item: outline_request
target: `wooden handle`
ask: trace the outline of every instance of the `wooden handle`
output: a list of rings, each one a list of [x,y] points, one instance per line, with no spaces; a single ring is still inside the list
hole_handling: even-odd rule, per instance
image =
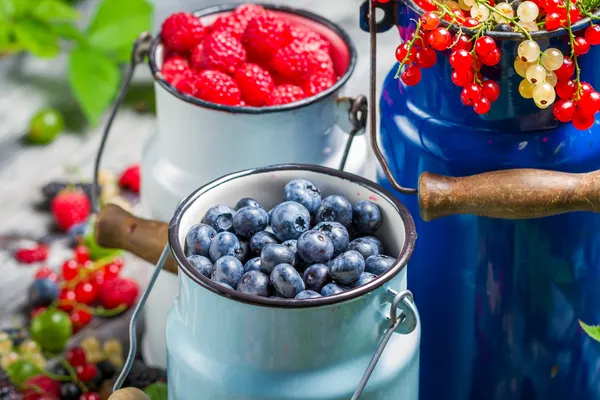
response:
[[[139,389],[133,388],[125,388],[117,391],[112,394],[107,400],[151,400],[144,392]]]
[[[168,224],[163,222],[141,219],[127,212],[117,205],[111,204],[107,204],[100,212],[96,220],[95,227],[95,240],[101,247],[122,249],[132,253],[149,262],[155,264],[157,263],[168,239]],[[177,265],[171,254],[165,263],[164,270],[177,274]]]
[[[448,177],[426,172],[420,176],[418,189],[420,213],[423,220],[430,221],[441,217],[459,214],[468,214],[507,219],[525,219],[542,217],[575,211],[587,211],[600,212],[600,171],[578,174],[532,169],[513,169],[486,173],[460,178]]]

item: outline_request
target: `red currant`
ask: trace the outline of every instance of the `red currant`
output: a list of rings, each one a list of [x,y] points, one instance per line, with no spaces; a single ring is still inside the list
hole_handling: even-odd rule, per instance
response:
[[[417,0],[414,2],[424,10],[427,11],[436,11],[438,6],[433,4],[427,0]]]
[[[112,264],[107,265],[104,270],[104,280],[106,280],[113,279],[119,275],[120,271],[120,267],[114,263],[110,263]]]
[[[573,24],[579,20],[580,18],[581,20],[581,14],[579,10],[575,5],[571,3],[571,8],[569,13],[570,15],[570,20],[571,24]]]
[[[391,0],[377,0],[378,2],[384,4],[389,2]]]
[[[459,70],[470,69],[472,65],[473,61],[472,55],[466,50],[460,49],[461,50],[456,50],[451,53],[449,60],[451,66],[455,69]]]
[[[581,95],[594,91],[594,89],[591,84],[590,84],[586,82],[582,82],[580,83]]]
[[[62,289],[59,295],[59,308],[65,311],[70,312],[73,308],[73,304],[76,303],[76,296],[74,291],[66,288]]]
[[[575,69],[575,66],[573,61],[571,58],[565,57],[562,64],[560,68],[555,71],[554,71],[556,76],[559,81],[563,80],[567,80],[571,78],[571,77],[574,73]]]
[[[598,25],[592,25],[585,29],[585,38],[590,45],[596,45],[600,44],[600,26]]]
[[[431,31],[428,38],[428,41],[431,47],[438,51],[442,51],[446,49],[450,46],[452,39],[450,32],[446,29],[442,27],[438,27]]]
[[[463,104],[469,106],[473,106],[476,102],[480,100],[481,96],[481,90],[479,86],[475,84],[471,84],[464,87],[461,93],[460,97]]]
[[[49,279],[55,281],[57,280],[57,274],[51,268],[47,267],[42,267],[36,272],[35,277],[35,279]]]
[[[47,309],[47,307],[41,306],[37,306],[31,311],[30,315],[30,319],[32,319],[39,314]]]
[[[66,353],[66,359],[69,363],[71,366],[75,367],[79,366],[83,366],[87,363],[85,351],[80,347],[77,346],[72,348]]]
[[[576,55],[580,56],[586,54],[589,50],[590,49],[590,45],[584,37],[576,37],[573,43],[573,49]]]
[[[484,97],[482,97],[474,104],[473,108],[476,113],[480,115],[485,114],[490,111],[491,105],[491,101]]]
[[[497,82],[496,82],[492,80],[486,80],[482,85],[482,95],[486,98],[492,102],[496,101],[498,98],[500,94],[500,87]]]
[[[478,26],[480,23],[477,19],[469,17],[464,21],[463,26],[470,28]]]
[[[484,56],[491,52],[495,49],[497,49],[495,42],[491,37],[487,36],[482,36],[476,40],[475,47],[477,54],[483,57]]]
[[[546,15],[545,20],[545,24],[546,30],[553,30],[557,29],[561,27],[561,15],[555,12],[551,12]]]
[[[96,299],[97,295],[97,290],[95,286],[88,282],[80,282],[75,288],[76,300],[80,303],[89,305],[93,303]]]
[[[472,83],[474,75],[472,70],[468,69],[470,70],[454,71],[453,72],[451,76],[452,81],[456,86],[463,87]]]
[[[575,111],[571,121],[574,127],[579,130],[586,130],[590,128],[594,125],[595,119],[594,115],[586,114],[581,108],[577,108]]]
[[[404,43],[404,44],[399,45],[396,50],[396,58],[398,62],[402,63],[404,60],[405,64],[408,64],[414,62],[416,54],[416,50],[415,48],[411,46],[409,52],[408,47],[408,43]]]
[[[88,363],[82,366],[77,366],[76,369],[77,376],[81,381],[86,382],[87,382],[95,378],[97,374],[97,368],[94,364]]]
[[[79,400],[101,400],[101,397],[99,393],[93,392],[86,392],[88,393],[83,393],[79,398]],[[390,0],[379,0],[379,2],[384,3],[388,2]]]
[[[559,99],[553,106],[553,113],[556,119],[560,121],[565,123],[571,121],[576,109],[575,104],[570,100]]]
[[[86,246],[80,245],[75,248],[74,253],[74,259],[80,264],[84,264],[85,262],[90,260],[90,255],[89,250]]]
[[[559,81],[556,86],[555,89],[558,96],[562,99],[563,99],[567,100],[572,98],[575,93],[577,87],[574,81],[572,80],[568,80],[570,81]]]
[[[421,68],[429,68],[436,64],[437,58],[436,52],[433,49],[426,47],[420,49],[417,53],[416,58],[416,65]]]
[[[544,3],[543,8],[545,12],[550,13],[555,11],[559,9],[559,7],[564,7],[564,4],[561,4],[561,0],[545,0]]]
[[[494,66],[498,64],[500,62],[501,58],[501,54],[500,49],[496,48],[484,56],[480,57],[483,64],[490,66]]]
[[[595,91],[585,92],[587,93],[582,94],[577,104],[577,107],[582,109],[585,114],[593,114],[597,113],[600,108],[600,93]]]
[[[421,17],[421,25],[423,29],[429,31],[434,29],[438,27],[440,22],[440,19],[438,15],[433,12],[425,12]]]
[[[122,257],[116,257],[112,260],[112,264],[116,265],[119,269],[120,271],[124,265],[124,261]]]
[[[463,50],[471,51],[473,45],[469,38],[465,35],[459,35],[456,39],[451,48],[454,50],[465,49]]]
[[[79,271],[79,267],[77,261],[73,260],[68,260],[63,263],[62,268],[62,275],[64,279],[68,281],[72,280],[76,277],[77,277]]]
[[[402,73],[400,77],[403,83],[408,86],[414,86],[420,82],[421,76],[421,72],[419,67],[412,65],[406,68]]]
[[[90,323],[92,318],[92,314],[82,309],[78,309],[71,312],[70,318],[72,325],[75,331],[78,331]]]

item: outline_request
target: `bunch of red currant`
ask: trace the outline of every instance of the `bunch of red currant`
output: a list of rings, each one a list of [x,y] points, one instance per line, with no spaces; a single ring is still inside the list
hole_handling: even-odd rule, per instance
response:
[[[511,0],[414,0],[425,11],[417,22],[417,26],[411,38],[396,49],[396,57],[400,65],[397,75],[406,86],[416,85],[421,79],[421,68],[430,68],[437,62],[437,51],[451,50],[449,61],[452,67],[452,82],[463,89],[460,96],[462,103],[473,108],[477,114],[486,114],[500,94],[500,86],[494,81],[483,77],[480,71],[483,66],[496,66],[503,55],[495,42],[486,32],[493,31],[522,33],[527,39],[518,45],[518,54],[514,63],[515,72],[524,78],[519,87],[519,93],[525,98],[533,99],[537,107],[544,109],[553,105],[553,114],[561,122],[572,122],[577,129],[589,129],[595,122],[595,114],[600,110],[600,94],[588,83],[580,81],[580,71],[577,58],[587,53],[592,45],[600,44],[600,26],[593,24],[581,32],[573,32],[570,26],[584,17],[589,17],[592,21],[600,18],[593,15],[589,4],[580,0],[533,0],[529,1]],[[567,30],[571,52],[570,57],[564,57],[561,51],[555,48],[541,50],[538,43],[533,40],[530,32],[541,29],[554,30],[562,27]],[[453,36],[448,29],[439,25],[443,19],[451,26],[457,28],[457,34]],[[464,27],[469,29],[468,35],[463,31]],[[560,100],[555,103],[557,94]]]

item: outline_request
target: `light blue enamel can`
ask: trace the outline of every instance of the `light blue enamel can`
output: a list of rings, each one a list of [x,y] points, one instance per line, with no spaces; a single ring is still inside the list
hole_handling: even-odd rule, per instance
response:
[[[179,267],[179,294],[167,318],[166,336],[168,359],[169,400],[314,400],[346,400],[351,399],[376,400],[418,400],[420,325],[419,317],[406,283],[406,265],[414,247],[416,236],[413,220],[407,210],[395,197],[375,183],[355,175],[321,166],[289,164],[242,171],[225,176],[196,190],[180,204],[169,225],[169,242],[158,264],[156,276],[170,252]],[[296,177],[312,181],[325,196],[336,193],[347,197],[352,203],[367,199],[379,205],[384,221],[377,234],[389,254],[398,257],[393,266],[375,280],[361,287],[333,296],[302,300],[287,300],[249,295],[218,285],[195,270],[184,256],[184,241],[189,228],[200,221],[207,210],[215,204],[235,204],[240,197],[251,196],[268,209],[281,202],[284,185]],[[148,288],[134,312],[132,328],[148,294]],[[135,340],[129,355],[132,360],[135,353]],[[128,372],[126,364],[121,378]]]

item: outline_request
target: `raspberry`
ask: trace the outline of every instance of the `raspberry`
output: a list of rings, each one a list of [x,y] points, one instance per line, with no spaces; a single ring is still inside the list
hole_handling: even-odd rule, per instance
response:
[[[89,200],[85,194],[82,191],[66,189],[58,194],[51,202],[51,208],[54,219],[56,223],[63,231],[67,231],[72,225],[85,221],[91,212],[91,205]]]
[[[261,16],[267,15],[267,10],[262,7],[262,6],[254,4],[244,4],[239,6],[235,9],[234,14],[244,20],[249,21],[254,18]]]
[[[289,27],[287,23],[269,13],[256,17],[249,21],[248,25],[242,37],[242,40],[248,52],[252,59],[261,60],[266,60],[273,56],[276,51],[287,44],[290,40],[289,33]]]
[[[230,15],[222,16],[216,19],[214,23],[210,26],[211,32],[226,31],[230,33],[239,40],[242,36],[247,26],[249,20],[244,18],[241,15],[231,14]]]
[[[248,105],[257,107],[265,104],[269,96],[270,92],[274,89],[275,85],[273,79],[268,71],[255,64],[250,63],[238,68],[234,77],[241,90],[243,99]]]
[[[124,170],[119,179],[119,185],[121,188],[129,190],[134,192],[139,193],[140,189],[140,166],[137,164],[131,166]]]
[[[322,50],[328,53],[330,52],[330,43],[319,34],[305,27],[297,25],[290,25],[289,32],[291,40],[298,40],[308,45],[308,47],[314,50]]]
[[[14,254],[14,258],[20,263],[25,264],[29,264],[37,262],[44,261],[48,258],[49,250],[46,245],[37,245],[32,248],[25,248],[16,250]]]
[[[199,19],[191,14],[182,12],[174,14],[167,18],[162,25],[161,35],[163,42],[169,51],[184,53],[188,53],[204,38],[206,31]]]
[[[241,100],[241,93],[239,87],[232,77],[222,72],[211,70],[205,70],[200,73],[196,82],[197,92],[197,97],[204,100],[218,104],[229,105],[238,105]]]
[[[181,74],[176,76],[174,80],[170,82],[172,86],[176,88],[179,92],[191,95],[192,96],[196,96],[197,92],[197,87],[196,83],[197,79],[197,75],[191,70],[186,70]]]
[[[199,43],[201,44],[196,45],[192,51],[190,57],[190,64],[196,72],[200,72],[202,70],[206,68],[206,67],[203,63],[203,43]]]
[[[304,91],[300,87],[293,85],[289,84],[285,84],[275,88],[271,93],[267,101],[267,105],[280,105],[294,102],[302,99],[306,97]]]
[[[303,86],[305,93],[309,96],[315,95],[327,89],[335,84],[336,80],[333,74],[323,73],[311,76],[307,82]]]
[[[333,74],[333,63],[328,53],[320,50],[312,50],[309,45],[299,41],[294,41],[276,52],[271,62],[272,68],[281,76],[294,82],[301,83],[309,79],[311,75],[322,73],[328,73]]]
[[[38,375],[30,378],[26,380],[22,387],[24,387],[35,392],[39,395],[39,393],[58,397],[60,394],[60,382],[49,377],[44,375]]]
[[[127,307],[131,307],[134,303],[138,295],[139,291],[138,284],[132,280],[124,278],[114,278],[116,279],[106,280],[100,288],[98,295],[100,304],[106,309],[113,309],[123,304]]]
[[[233,75],[238,65],[246,61],[246,52],[241,42],[228,31],[217,31],[206,37],[202,45],[202,51],[200,55],[193,53],[192,61],[192,65],[196,70],[207,69],[213,69]]]
[[[166,81],[170,83],[179,75],[182,74],[190,68],[189,61],[185,58],[180,56],[176,56],[168,59],[164,62],[162,67],[161,72]]]

